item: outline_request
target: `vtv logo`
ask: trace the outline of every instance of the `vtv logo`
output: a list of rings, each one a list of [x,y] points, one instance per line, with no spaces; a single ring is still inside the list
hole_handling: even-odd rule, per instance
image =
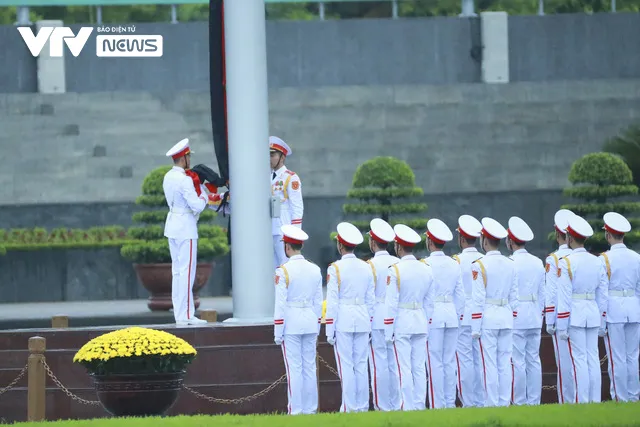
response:
[[[80,54],[93,30],[93,27],[82,27],[76,37],[73,32],[69,27],[41,27],[36,36],[30,27],[17,27],[31,54],[35,57],[39,56],[47,41],[49,41],[49,53],[51,57],[63,57],[63,40],[67,45],[72,54],[76,57]]]

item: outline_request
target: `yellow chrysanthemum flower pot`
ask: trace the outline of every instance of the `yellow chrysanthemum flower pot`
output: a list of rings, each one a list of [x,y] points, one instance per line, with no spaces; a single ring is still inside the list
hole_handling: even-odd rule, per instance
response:
[[[107,412],[114,416],[146,416],[163,415],[175,402],[182,387],[187,365],[191,363],[197,354],[196,350],[184,340],[164,331],[138,327],[130,327],[101,335],[87,342],[75,355],[73,361],[84,366],[93,378],[98,398]]]

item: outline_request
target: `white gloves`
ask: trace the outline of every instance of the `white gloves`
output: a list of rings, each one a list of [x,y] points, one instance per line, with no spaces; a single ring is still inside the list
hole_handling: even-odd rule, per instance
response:
[[[330,345],[334,346],[335,344],[335,337],[327,337],[327,341]]]
[[[599,328],[598,335],[601,337],[605,337],[607,334],[607,329],[605,328]]]
[[[479,339],[481,336],[481,332],[479,331],[472,331],[471,335],[472,339]]]
[[[275,337],[274,340],[275,344],[280,346],[282,344],[283,340],[283,338],[281,337]]]
[[[567,330],[565,329],[561,330],[557,330],[557,335],[561,340],[565,340],[565,341],[569,339],[569,334]]]
[[[392,344],[394,341],[394,335],[389,335],[391,336],[385,336],[385,340],[387,344]]]
[[[549,335],[554,335],[556,331],[555,324],[547,324],[546,326],[546,330]]]

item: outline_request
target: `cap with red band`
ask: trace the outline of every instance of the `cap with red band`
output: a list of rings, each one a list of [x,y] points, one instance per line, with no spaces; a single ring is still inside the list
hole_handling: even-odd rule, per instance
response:
[[[337,227],[337,240],[344,245],[350,247],[356,247],[364,241],[364,238],[362,234],[359,229],[352,224],[347,222],[340,222]]]
[[[175,160],[188,154],[193,154],[193,150],[192,152],[189,145],[189,139],[185,138],[174,145],[166,154],[167,157],[171,157]]]
[[[293,244],[301,244],[309,238],[306,232],[294,225],[287,224],[280,227],[283,234],[282,241]]]
[[[614,212],[608,212],[603,217],[604,225],[603,229],[613,234],[622,235],[631,231],[631,225],[629,221],[622,215],[618,213]]]
[[[458,220],[458,227],[456,230],[464,237],[470,239],[475,239],[481,236],[482,224],[477,219],[470,215],[465,215],[460,216]]]
[[[368,233],[371,238],[376,241],[383,244],[387,244],[394,240],[395,236],[396,236],[392,227],[384,220],[379,218],[376,218],[370,221],[370,230]]]
[[[500,223],[493,219],[488,217],[484,217],[481,221],[482,227],[482,231],[481,231],[484,236],[493,240],[500,240],[505,238],[509,235],[507,231]]]
[[[292,152],[291,148],[281,138],[274,136],[269,136],[269,146],[271,151],[278,151],[282,153],[286,156],[291,156]]]
[[[438,244],[445,244],[453,239],[453,235],[448,226],[444,222],[439,219],[433,219],[429,220],[427,224],[427,230],[425,233],[429,239]]]
[[[396,224],[393,229],[396,235],[394,241],[399,244],[406,247],[412,247],[421,241],[420,235],[414,230],[407,226],[403,224]]]
[[[554,216],[554,228],[559,232],[566,235],[566,229],[568,225],[570,218],[575,215],[572,211],[565,209],[559,209]]]
[[[594,232],[590,224],[583,218],[575,214],[569,219],[569,223],[567,227],[567,233],[576,238],[585,239],[592,236]]]
[[[514,216],[509,219],[507,232],[510,239],[517,244],[522,244],[533,240],[534,235],[531,229],[525,221],[518,217]]]

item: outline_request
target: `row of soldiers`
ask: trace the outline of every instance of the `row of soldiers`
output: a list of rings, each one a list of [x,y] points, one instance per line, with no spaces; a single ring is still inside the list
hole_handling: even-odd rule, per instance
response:
[[[600,402],[601,398],[601,378],[597,336],[603,337],[608,358],[611,398],[617,401],[638,401],[640,390],[638,358],[640,341],[640,255],[626,247],[622,240],[632,227],[622,215],[611,212],[604,215],[605,236],[612,248],[598,257],[586,251],[584,242],[595,233],[589,222],[568,210],[559,210],[554,217],[555,236],[560,247],[543,262],[524,248],[535,236],[523,219],[512,216],[506,229],[493,218],[476,219],[466,214],[458,219],[457,242],[462,252],[448,258],[442,250],[455,236],[441,219],[429,219],[425,235],[429,256],[419,260],[413,253],[422,236],[403,223],[392,227],[380,218],[370,221],[369,247],[374,256],[366,262],[356,257],[354,249],[365,241],[361,232],[348,222],[338,224],[336,244],[341,258],[328,267],[325,324],[327,342],[333,346],[342,390],[341,412],[368,411],[370,386],[376,411],[413,410],[455,407],[456,393],[463,406],[540,405],[542,377],[539,352],[543,317],[555,348],[558,403]],[[282,241],[288,261],[275,270],[275,343],[281,345],[288,382],[288,414],[316,413],[318,399],[315,356],[323,309],[322,273],[318,266],[306,260],[300,252],[308,236],[300,227],[284,224]],[[512,256],[504,257],[497,248],[503,239]],[[386,250],[392,242],[397,258]],[[484,255],[475,248],[478,239]]]

